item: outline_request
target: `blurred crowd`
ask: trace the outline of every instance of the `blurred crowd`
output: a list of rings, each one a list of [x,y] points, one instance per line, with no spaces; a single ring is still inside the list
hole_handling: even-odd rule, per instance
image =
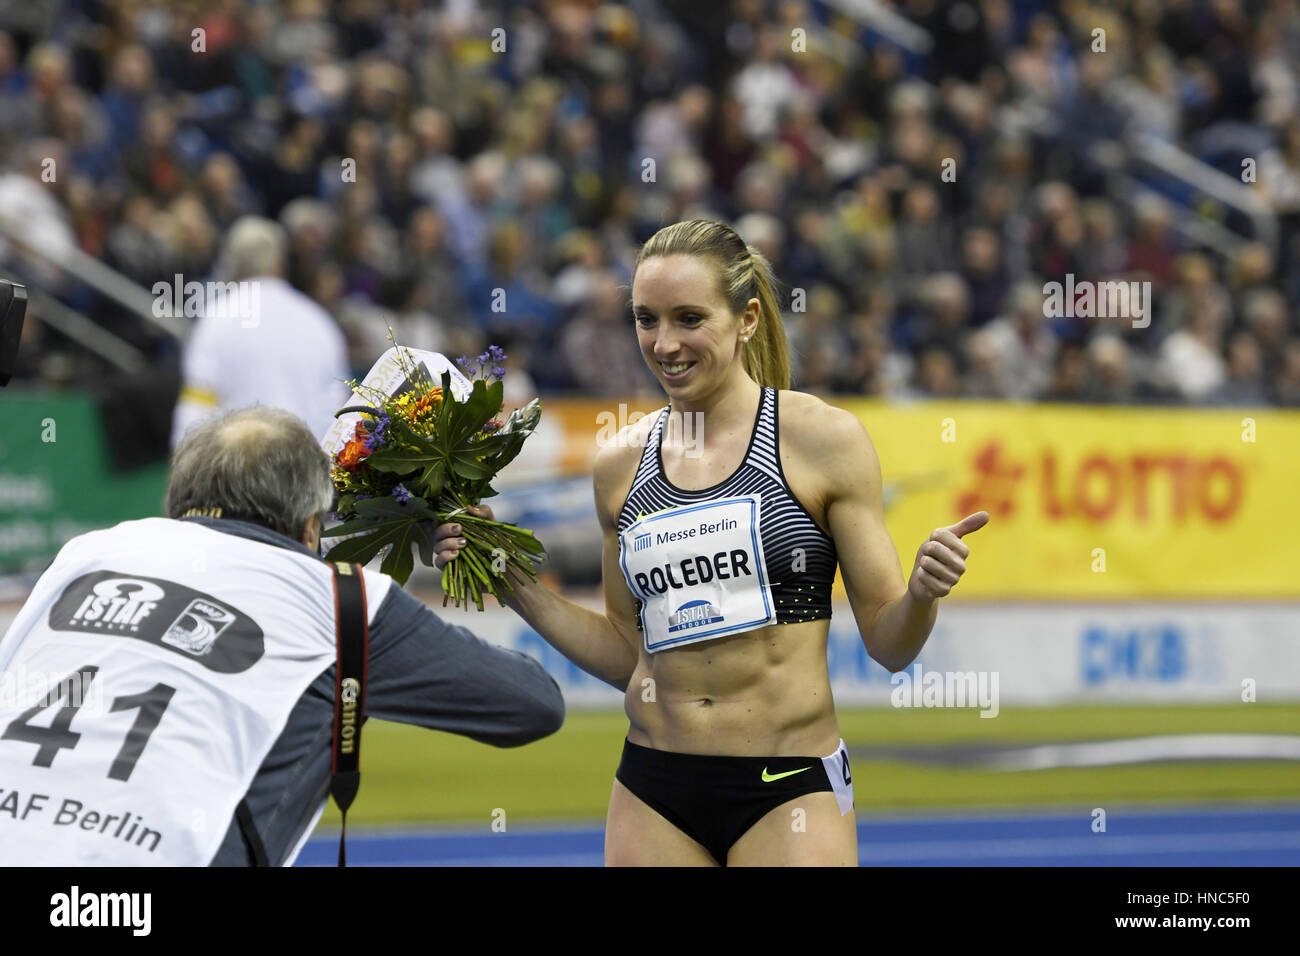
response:
[[[346,332],[353,369],[364,372],[394,333],[402,343],[458,355],[504,345],[518,388],[612,396],[657,390],[636,348],[627,287],[637,247],[664,224],[692,217],[724,218],[771,259],[782,282],[796,388],[821,394],[1300,406],[1300,3],[1283,0],[971,0],[882,4],[900,19],[865,27],[829,4],[774,0],[490,3],[470,0],[51,0],[0,4],[0,217],[45,255],[0,237],[0,267],[48,291],[162,362],[177,343],[47,263],[75,246],[143,285],[212,276],[224,230],[247,213],[276,219],[289,233],[289,281],[327,310]],[[1239,182],[1250,158],[1250,189],[1277,225],[1275,236],[1257,235],[1222,204],[1133,175],[1132,160],[1139,136],[1174,145]],[[1151,282],[1150,319],[1045,316],[1043,284],[1075,280]],[[26,378],[75,385],[100,373],[95,356],[34,321],[19,370]]]

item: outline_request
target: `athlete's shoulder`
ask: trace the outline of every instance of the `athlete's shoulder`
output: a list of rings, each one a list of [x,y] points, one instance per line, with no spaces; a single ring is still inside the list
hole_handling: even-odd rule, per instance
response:
[[[810,454],[832,454],[844,451],[846,445],[870,444],[865,428],[857,415],[845,409],[832,405],[812,394],[791,390],[779,390],[778,395],[779,409],[780,437],[782,444]]]
[[[593,486],[602,525],[612,527],[616,520],[639,464],[651,431],[660,412],[656,410],[622,427],[613,435],[600,434],[598,441],[598,449],[593,462]]]
[[[851,493],[852,489],[872,484],[880,473],[879,459],[865,427],[857,415],[808,393],[784,390],[780,392],[780,443],[783,457],[792,456],[820,477],[828,495],[834,498]]]
[[[625,425],[612,435],[607,434],[607,429],[603,429],[598,436],[598,449],[593,462],[593,471],[598,479],[616,476],[630,467],[635,468],[640,459],[647,441],[661,410],[656,410]]]

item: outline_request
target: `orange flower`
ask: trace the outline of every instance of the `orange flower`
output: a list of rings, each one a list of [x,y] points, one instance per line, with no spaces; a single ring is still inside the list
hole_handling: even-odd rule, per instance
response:
[[[414,401],[408,409],[408,414],[412,421],[422,418],[435,411],[442,401],[442,388],[438,386],[431,389]]]
[[[343,447],[338,456],[338,465],[353,471],[369,453],[361,439],[354,437]]]

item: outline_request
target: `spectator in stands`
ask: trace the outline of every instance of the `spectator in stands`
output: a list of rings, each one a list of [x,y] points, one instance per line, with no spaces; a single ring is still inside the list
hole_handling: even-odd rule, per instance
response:
[[[561,318],[560,308],[550,297],[545,278],[536,264],[534,252],[524,231],[515,222],[503,222],[494,228],[490,241],[487,265],[483,268],[471,267],[466,268],[466,296],[474,321],[488,337],[507,335],[518,338],[538,339],[552,331]]]
[[[1266,377],[1271,379],[1282,357],[1288,332],[1287,303],[1281,293],[1274,289],[1256,291],[1246,299],[1243,309],[1244,327],[1250,331],[1259,343],[1264,357]]]
[[[612,396],[656,393],[657,381],[647,367],[638,348],[627,291],[612,272],[604,271],[595,278],[592,290],[572,321],[567,323],[557,355],[572,375],[571,385],[586,393]]]
[[[1049,401],[1078,403],[1087,401],[1089,389],[1089,366],[1086,354],[1082,347],[1073,343],[1066,343],[1057,351],[1051,381],[1042,399]]]
[[[1043,397],[1053,378],[1053,370],[1057,365],[1058,341],[1044,317],[1045,297],[1042,286],[1036,282],[1028,280],[1018,283],[1009,293],[1003,315],[989,323],[984,330],[989,346],[998,356],[996,366],[999,376],[997,395],[1024,400],[1031,400]]]
[[[1266,388],[1264,362],[1258,340],[1249,331],[1239,331],[1230,338],[1225,380],[1209,397],[1214,404],[1259,406],[1266,405],[1269,401]]]
[[[220,282],[240,283],[239,307],[228,292],[209,295],[182,359],[183,384],[172,427],[173,446],[195,423],[234,408],[259,403],[287,409],[305,420],[316,435],[322,437],[351,393],[345,383],[351,376],[343,333],[330,315],[286,281],[288,245],[282,226],[268,220],[250,217],[239,220],[226,237],[217,271]]]
[[[1283,351],[1282,359],[1274,376],[1272,384],[1273,400],[1279,405],[1286,407],[1300,407],[1300,338],[1294,338],[1288,341]]]
[[[202,169],[200,184],[203,201],[218,228],[225,232],[238,218],[255,213],[256,203],[236,161],[228,152],[215,152],[207,158]]]
[[[1130,350],[1119,336],[1112,334],[1096,335],[1088,344],[1089,380],[1085,395],[1087,401],[1106,403],[1133,403],[1139,400],[1139,388]]]
[[[970,296],[964,279],[956,272],[942,272],[926,277],[915,295],[920,312],[903,330],[905,343],[915,352],[935,346],[951,350],[961,349],[969,332]]]
[[[1276,394],[1300,301],[1300,81],[1294,5],[1266,5],[1259,17],[1230,2],[1109,5],[978,3],[954,19],[947,4],[898,4],[898,12],[939,42],[939,55],[917,55],[821,6],[752,0],[736,3],[547,8],[509,7],[510,53],[485,59],[483,41],[495,15],[479,5],[263,3],[229,0],[210,16],[208,53],[195,58],[188,28],[164,0],[78,6],[84,29],[0,34],[0,214],[37,238],[57,234],[143,285],[206,269],[213,237],[249,214],[278,218],[290,234],[287,283],[355,327],[350,333],[356,363],[364,368],[387,341],[367,332],[388,322],[423,344],[450,341],[521,336],[516,352],[544,388],[576,382],[559,342],[590,305],[594,276],[611,270],[625,283],[638,245],[665,222],[698,215],[760,225],[791,288],[833,287],[842,304],[825,331],[840,359],[808,361],[793,386],[890,394],[906,387],[926,349],[943,345],[953,366],[969,362],[960,391],[992,397],[1074,396],[1080,363],[1089,400],[1243,401],[1259,388],[1242,330],[1257,338],[1267,395]],[[1255,187],[1279,217],[1279,243],[1226,254],[1221,234],[1187,229],[1201,214],[1171,179],[1159,195],[1118,192],[1110,175],[1141,133],[1157,136],[1193,162],[1240,154],[1258,159]],[[1010,287],[1032,276],[1061,281],[1070,272],[1077,280],[1150,279],[1158,306],[1152,328],[1057,316],[1031,334],[1041,345],[1027,373],[1003,301]],[[34,257],[17,258],[11,242],[3,264],[164,362],[174,345],[134,329],[118,305]],[[1198,299],[1227,300],[1219,332],[1202,346],[1187,327]],[[810,51],[847,25],[847,57],[792,54],[790,26],[807,24]],[[93,370],[100,359],[57,334],[42,334],[43,348]],[[925,376],[944,391],[944,358],[930,358]],[[1093,28],[1106,29],[1108,55],[1090,53]],[[1219,224],[1234,233],[1253,227],[1231,211]],[[58,177],[40,179],[44,158],[57,159]],[[1058,364],[1054,341],[1081,348]],[[507,290],[504,313],[491,310],[496,288]],[[956,179],[939,177],[952,159]]]
[[[998,399],[1003,397],[1005,375],[1002,351],[995,340],[996,336],[986,328],[975,331],[967,340],[966,349],[967,372],[964,383],[964,392],[967,397],[981,399]]]
[[[21,150],[19,160],[9,172],[0,173],[0,267],[15,270],[41,288],[55,290],[65,288],[66,280],[55,264],[65,260],[69,249],[75,248],[75,238],[64,206],[48,185],[49,170],[55,170],[67,162],[65,150],[59,141],[39,140],[26,144]],[[3,237],[7,234],[19,240],[7,242]]]
[[[831,394],[835,382],[840,381],[851,352],[851,342],[841,322],[847,308],[843,297],[829,285],[819,284],[806,291],[806,302],[802,304],[803,311],[796,311],[789,316],[786,326],[792,363],[792,373],[803,389],[819,394]]]
[[[916,380],[917,397],[932,398],[953,398],[961,396],[962,390],[960,374],[956,357],[950,348],[940,345],[933,345],[923,350],[917,363]]]
[[[1163,367],[1163,376],[1179,397],[1189,401],[1204,401],[1226,383],[1226,369],[1220,346],[1220,338],[1225,315],[1223,309],[1213,301],[1203,300],[1192,304],[1186,326],[1169,334],[1160,345],[1159,360]]]

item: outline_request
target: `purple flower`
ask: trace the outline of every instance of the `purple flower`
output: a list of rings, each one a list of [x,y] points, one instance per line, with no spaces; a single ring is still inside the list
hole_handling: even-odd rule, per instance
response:
[[[366,426],[366,435],[362,441],[367,453],[373,452],[377,446],[382,446],[385,442],[385,434],[386,428],[389,423],[389,416],[385,413],[381,413],[377,420],[371,419]]]
[[[376,447],[381,446],[385,443],[385,433],[389,420],[387,414],[381,414],[378,420],[372,420],[369,425],[367,435],[363,442],[367,452],[373,452]]]
[[[467,356],[462,356],[457,359],[457,364],[467,377],[474,380],[491,376],[497,379],[503,378],[506,372],[505,365],[507,355],[501,347],[492,344],[485,352],[479,355],[472,362]]]
[[[393,495],[399,503],[404,504],[408,502],[413,497],[410,491],[406,489],[400,482],[393,490]]]

